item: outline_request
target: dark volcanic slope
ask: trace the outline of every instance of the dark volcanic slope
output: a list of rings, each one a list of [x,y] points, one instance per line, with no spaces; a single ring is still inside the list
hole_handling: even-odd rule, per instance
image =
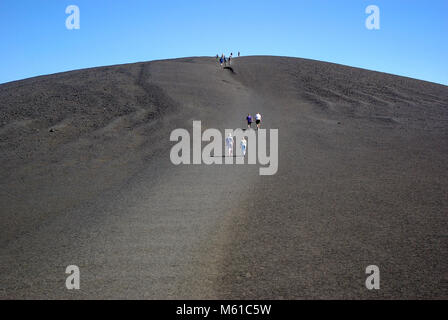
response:
[[[220,69],[213,58],[190,58],[89,69],[29,79],[0,85],[0,298],[444,298],[448,298],[448,87],[431,83],[337,65],[307,60],[275,57],[245,57],[233,59],[233,71]],[[173,166],[169,159],[171,131],[176,128],[191,128],[193,120],[202,120],[203,128],[241,128],[246,113],[263,113],[265,128],[279,128],[279,172],[273,176],[258,176],[258,166]],[[381,269],[381,290],[372,292],[365,289],[365,268],[373,263]],[[81,291],[65,290],[65,268],[72,263],[81,268]]]

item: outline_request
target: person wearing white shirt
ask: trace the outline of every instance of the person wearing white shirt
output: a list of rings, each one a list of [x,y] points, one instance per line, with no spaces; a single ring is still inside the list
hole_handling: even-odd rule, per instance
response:
[[[228,149],[228,156],[231,157],[233,156],[233,138],[231,133],[229,133],[228,137],[226,139],[226,145]]]
[[[261,118],[262,118],[260,113],[257,113],[255,116],[256,123],[257,129],[259,129],[261,124]]]
[[[244,158],[246,153],[247,147],[247,142],[245,138],[243,137],[240,143],[242,154],[242,155]]]

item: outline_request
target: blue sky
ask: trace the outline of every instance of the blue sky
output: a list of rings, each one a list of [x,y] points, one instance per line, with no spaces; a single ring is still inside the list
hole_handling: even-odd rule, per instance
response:
[[[240,52],[244,55],[275,55],[299,57],[326,61],[417,78],[448,85],[448,0],[315,0],[311,1],[291,0],[238,0],[208,1],[132,0],[0,0],[0,83],[41,75],[89,67],[189,56],[212,56],[218,53]],[[380,30],[369,30],[365,27],[366,7],[372,4],[380,7]],[[73,4],[80,8],[80,30],[66,30],[66,7]]]

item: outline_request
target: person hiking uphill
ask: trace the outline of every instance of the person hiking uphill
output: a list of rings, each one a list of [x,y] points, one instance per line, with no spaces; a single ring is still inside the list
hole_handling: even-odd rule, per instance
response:
[[[252,128],[251,127],[253,120],[251,115],[249,113],[246,118],[247,122],[248,128]]]
[[[243,157],[245,157],[247,148],[247,142],[245,138],[243,137],[240,143],[242,154]]]
[[[261,120],[262,118],[260,113],[257,113],[255,117],[256,122],[257,130],[260,128],[261,124]]]
[[[228,137],[226,139],[226,145],[228,149],[228,156],[231,157],[233,156],[233,145],[234,141],[231,133],[229,133]]]

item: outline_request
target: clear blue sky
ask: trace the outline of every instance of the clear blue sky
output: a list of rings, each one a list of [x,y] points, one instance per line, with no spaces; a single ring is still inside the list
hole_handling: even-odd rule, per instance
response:
[[[34,76],[90,67],[189,56],[204,56],[241,51],[242,55],[275,55],[301,57],[332,62],[442,83],[448,86],[448,0],[311,0],[307,1],[237,0],[214,1],[210,0],[184,0],[180,1],[160,0],[0,0],[0,83]],[[372,3],[380,8],[380,30],[368,30],[365,26],[365,8]],[[66,17],[65,8],[72,3],[80,8],[80,30],[67,30],[65,26]]]

